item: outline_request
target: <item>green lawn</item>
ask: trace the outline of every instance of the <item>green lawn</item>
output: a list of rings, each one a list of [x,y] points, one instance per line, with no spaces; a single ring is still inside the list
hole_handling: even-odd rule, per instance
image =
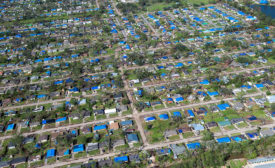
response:
[[[224,127],[224,129],[229,131],[230,130],[237,129],[233,126],[235,125],[231,125]]]
[[[194,136],[194,133],[192,132],[185,132],[187,133],[183,133],[183,138],[186,138],[184,139]]]
[[[248,124],[244,122],[237,125],[238,128],[243,128],[248,126]]]
[[[76,153],[74,156],[75,159],[78,158],[86,157],[87,153],[85,152],[79,152],[81,153]]]
[[[174,129],[178,127],[177,123],[171,120],[164,120],[166,121],[159,120],[155,120],[157,121],[146,123],[145,129],[148,125],[152,125],[152,128],[148,130],[147,135],[148,140],[150,143],[154,143],[162,141],[166,138],[164,138],[164,133],[165,131],[170,129]]]
[[[244,160],[245,161],[237,160],[231,160],[231,162],[230,160],[228,164],[230,168],[241,168],[246,165],[246,161]]]
[[[180,139],[179,135],[175,135],[170,137],[169,138],[170,141],[175,141]]]

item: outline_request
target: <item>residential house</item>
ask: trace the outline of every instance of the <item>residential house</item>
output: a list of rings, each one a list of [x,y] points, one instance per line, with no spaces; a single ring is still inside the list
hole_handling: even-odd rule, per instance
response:
[[[135,163],[140,163],[141,160],[138,154],[132,154],[130,155],[129,156],[129,161]]]
[[[244,105],[243,104],[239,102],[235,102],[232,107],[236,110],[239,111],[243,109],[244,109]]]
[[[10,163],[11,165],[16,166],[20,164],[26,163],[27,161],[27,157],[18,157],[13,159],[12,159]]]
[[[172,136],[173,136],[177,135],[177,131],[174,129],[170,129],[172,130],[166,130],[164,134],[165,137],[168,138]]]
[[[99,148],[99,144],[97,143],[88,143],[86,149],[87,152],[94,151],[94,150],[98,150]]]
[[[112,165],[112,160],[110,159],[106,159],[108,160],[99,160],[98,162],[98,166],[101,167],[111,167]]]
[[[36,127],[40,125],[40,123],[38,122],[30,122],[29,124],[30,128]]]
[[[124,120],[126,121],[121,121],[120,124],[121,127],[128,127],[133,125],[133,121],[131,120]]]
[[[125,145],[125,143],[124,139],[118,139],[120,140],[115,140],[112,145],[114,149],[115,148],[119,146]]]
[[[188,124],[184,124],[180,126],[177,131],[179,132],[177,133],[184,133],[191,132],[192,131],[190,127],[189,128]]]
[[[41,155],[38,155],[34,156],[30,156],[28,159],[29,164],[30,163],[37,162],[41,160]]]
[[[271,129],[264,129],[260,131],[260,135],[263,137],[272,136],[275,134],[273,130]]]
[[[242,118],[233,118],[232,120],[231,118],[231,123],[234,125],[239,124],[244,122],[244,119]]]
[[[218,126],[217,123],[212,121],[213,122],[209,122],[204,125],[209,129],[213,128]]]
[[[110,122],[109,126],[109,130],[118,130],[119,128],[119,123],[117,122]]]
[[[224,127],[232,125],[230,124],[232,123],[228,120],[224,120],[226,121],[219,121],[218,124],[220,127]]]
[[[131,133],[133,134],[127,134],[126,136],[128,143],[129,144],[138,143],[139,141],[137,134]]]
[[[115,108],[111,109],[105,109],[104,113],[105,111],[105,114],[113,114],[117,112],[117,109]]]
[[[156,154],[159,156],[168,155],[172,152],[171,151],[169,148],[163,148],[165,149],[160,149],[156,150]]]
[[[71,120],[76,120],[80,119],[80,114],[78,113],[73,113],[69,115],[69,118],[73,119]]]
[[[85,135],[91,133],[92,132],[91,127],[87,126],[85,126],[81,129],[81,133]]]
[[[44,143],[48,141],[49,137],[49,135],[41,135],[38,139],[39,144],[40,143]]]
[[[118,112],[123,112],[128,110],[128,106],[126,105],[117,105],[116,108]]]
[[[172,144],[171,143],[170,147],[174,155],[174,158],[177,159],[177,156],[182,154],[186,152],[187,150],[184,145],[178,146],[180,145]]]
[[[95,109],[97,110],[93,110],[95,116],[96,115],[104,115],[105,113],[104,114],[104,109]]]

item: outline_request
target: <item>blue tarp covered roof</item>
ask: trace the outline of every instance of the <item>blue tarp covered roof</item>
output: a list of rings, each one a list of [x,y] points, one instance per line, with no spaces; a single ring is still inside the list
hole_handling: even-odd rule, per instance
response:
[[[95,125],[94,127],[94,131],[102,130],[107,129],[107,125]]]
[[[192,110],[190,109],[187,110],[187,111],[190,116],[191,117],[195,117],[195,116]]]
[[[201,145],[199,142],[195,142],[193,143],[188,143],[187,146],[188,149],[196,149],[200,148],[200,144]]]
[[[67,117],[64,117],[56,119],[56,122],[60,122],[68,120],[67,119]]]
[[[177,117],[181,117],[182,116],[180,112],[176,111],[177,112],[173,112],[173,116]]]
[[[225,110],[230,107],[230,105],[226,103],[222,104],[217,105],[218,108],[223,111],[224,110]]]
[[[219,143],[227,143],[231,142],[230,138],[228,137],[224,137],[222,138],[218,138],[215,140]]]
[[[79,152],[80,152],[84,151],[84,145],[82,144],[77,145],[73,146],[73,151],[74,153]]]
[[[7,126],[6,131],[13,130],[15,126],[15,124],[11,123],[13,124],[10,124]]]
[[[169,119],[169,118],[168,114],[160,114],[159,117],[160,119],[165,120]]]
[[[114,160],[116,163],[128,162],[128,156],[122,156],[118,157],[115,157]]]
[[[47,151],[46,158],[50,158],[55,156],[56,150],[54,149],[50,149]]]
[[[156,120],[157,119],[153,116],[151,117],[146,117],[145,120],[147,122]]]

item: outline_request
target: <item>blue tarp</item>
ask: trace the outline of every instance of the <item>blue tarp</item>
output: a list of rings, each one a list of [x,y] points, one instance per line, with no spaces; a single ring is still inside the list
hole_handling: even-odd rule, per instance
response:
[[[182,116],[180,112],[176,111],[177,112],[173,112],[173,116],[177,117],[181,117]]]
[[[209,85],[209,81],[206,79],[205,79],[201,82],[200,83],[200,84],[207,85]]]
[[[10,124],[7,126],[6,131],[13,130],[15,126],[15,124],[11,123],[13,124]]]
[[[56,119],[56,122],[62,122],[67,120],[67,117],[64,117]]]
[[[244,141],[243,140],[243,139],[237,136],[235,136],[231,137],[232,140],[238,142]]]
[[[265,86],[262,84],[256,84],[254,85],[258,88],[263,88]]]
[[[159,117],[161,120],[165,120],[169,119],[169,118],[168,114],[160,114]]]
[[[107,127],[106,125],[97,125],[95,126],[94,127],[94,131],[104,130],[108,128]]]
[[[221,111],[225,110],[230,107],[230,105],[226,103],[222,104],[217,105],[217,106]]]
[[[227,143],[231,142],[230,138],[228,137],[222,137],[224,138],[219,138],[215,140],[219,143]]]
[[[220,94],[216,91],[212,92],[208,91],[207,92],[209,96],[218,96]]]
[[[114,158],[114,162],[119,163],[128,162],[128,156],[122,156],[120,157],[116,157]]]
[[[195,142],[193,143],[188,143],[187,146],[188,149],[196,149],[200,148],[200,144],[201,145],[199,142]]]
[[[174,100],[177,102],[184,101],[184,98],[182,97],[178,97]]]
[[[146,117],[145,120],[147,122],[153,121],[157,119],[153,116],[151,117]]]
[[[46,158],[50,158],[55,156],[56,150],[54,149],[50,149],[47,151]]]
[[[192,110],[190,109],[187,110],[187,111],[190,116],[191,117],[195,117],[195,116]]]
[[[82,144],[77,145],[73,146],[73,151],[74,153],[79,152],[80,152],[84,151],[84,145]]]

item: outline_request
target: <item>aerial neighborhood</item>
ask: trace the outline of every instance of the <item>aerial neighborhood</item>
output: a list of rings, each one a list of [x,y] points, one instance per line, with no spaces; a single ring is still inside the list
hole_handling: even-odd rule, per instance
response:
[[[211,167],[254,168],[275,167],[275,86],[274,19],[260,12],[258,7],[273,7],[275,1],[215,0],[59,0],[5,0],[0,3],[0,168],[14,167],[19,168],[35,167],[90,168],[113,167],[182,167],[191,168]]]

